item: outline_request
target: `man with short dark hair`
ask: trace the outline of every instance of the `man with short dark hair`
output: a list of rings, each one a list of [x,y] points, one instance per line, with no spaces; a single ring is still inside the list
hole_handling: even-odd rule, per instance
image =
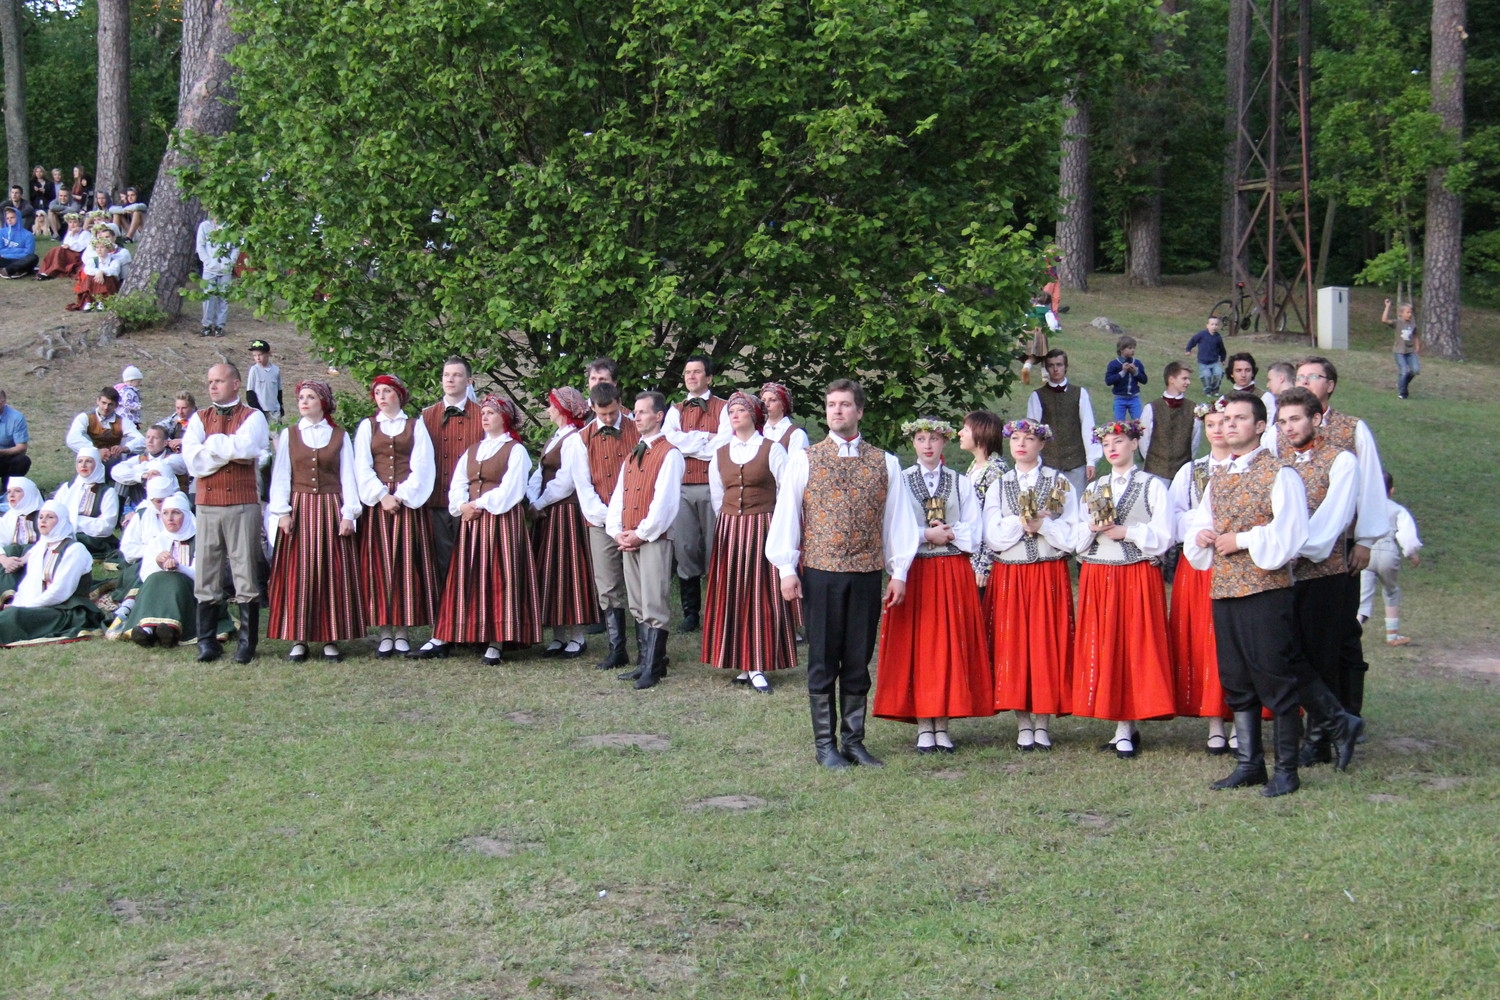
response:
[[[688,396],[680,403],[674,404],[666,417],[664,432],[668,441],[682,453],[685,463],[680,505],[672,534],[684,618],[682,628],[683,632],[695,632],[700,626],[702,580],[710,561],[716,524],[710,493],[708,464],[731,434],[726,400],[711,393],[714,364],[706,355],[692,355],[684,365],[683,380]]]
[[[8,404],[6,391],[0,388],[0,496],[5,492],[9,477],[25,477],[31,466],[31,459],[27,453],[29,442],[29,432],[25,416]]]
[[[1186,400],[1185,394],[1191,383],[1192,374],[1185,363],[1174,361],[1165,366],[1163,395],[1145,407],[1141,417],[1142,431],[1138,450],[1144,461],[1144,471],[1161,479],[1169,487],[1179,468],[1193,459],[1201,434],[1201,424],[1195,419],[1193,407]]]
[[[1227,362],[1227,370],[1232,383],[1231,392],[1245,392],[1258,394],[1260,390],[1256,387],[1255,380],[1258,370],[1258,366],[1253,356],[1247,352],[1240,352],[1230,356]]]
[[[1027,402],[1027,419],[1035,423],[1045,423],[1054,433],[1048,444],[1047,464],[1061,471],[1076,493],[1081,496],[1086,484],[1094,479],[1096,464],[1102,456],[1102,447],[1091,439],[1095,421],[1088,389],[1069,383],[1067,353],[1054,348],[1043,357],[1047,380],[1045,385],[1032,392]]]
[[[94,409],[75,415],[65,438],[66,445],[76,453],[87,446],[98,449],[106,468],[111,468],[125,455],[142,451],[146,445],[144,437],[129,418],[118,412],[120,394],[114,386],[105,386],[100,390]]]
[[[466,359],[457,355],[446,358],[441,371],[442,398],[422,410],[421,418],[434,447],[435,476],[434,487],[425,505],[432,529],[434,569],[439,590],[446,579],[460,525],[459,519],[449,514],[448,493],[459,458],[484,436],[480,420],[480,407],[469,395],[472,382],[472,368]],[[410,654],[413,659],[420,657],[420,649]]]
[[[609,644],[609,651],[595,669],[606,670],[628,665],[626,616],[629,605],[621,550],[606,529],[609,504],[626,460],[640,438],[634,421],[625,417],[618,388],[613,382],[595,383],[589,391],[589,399],[594,418],[579,432],[587,453],[587,464],[585,470],[575,470],[575,490],[583,517],[588,525],[589,544],[594,582]]]

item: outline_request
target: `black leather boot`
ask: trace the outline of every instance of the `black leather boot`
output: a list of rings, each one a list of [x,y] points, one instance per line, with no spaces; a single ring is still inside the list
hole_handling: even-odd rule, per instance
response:
[[[618,673],[616,679],[625,680],[636,680],[641,676],[643,667],[646,662],[644,657],[647,627],[641,622],[634,622],[634,630],[637,652],[635,669]]]
[[[700,626],[701,602],[701,577],[679,578],[679,584],[683,615],[682,631],[691,633],[698,630]]]
[[[220,605],[216,602],[198,602],[197,607],[197,622],[198,662],[214,662],[222,656],[223,649],[216,633],[220,616]]]
[[[1310,717],[1305,730],[1304,740],[1298,755],[1299,768],[1331,763],[1333,759],[1332,748],[1325,720],[1315,721]]]
[[[1326,685],[1320,680],[1315,678],[1304,684],[1298,691],[1299,698],[1312,723],[1321,726],[1326,730],[1331,747],[1333,763],[1336,770],[1345,771],[1352,760],[1358,740],[1364,729],[1364,722],[1360,717],[1347,711]]]
[[[867,704],[867,695],[840,695],[841,721],[840,725],[843,756],[853,764],[874,767],[884,766],[882,761],[872,755],[863,745]]]
[[[1297,709],[1275,716],[1273,721],[1276,758],[1273,776],[1260,793],[1266,797],[1276,797],[1297,791],[1300,786],[1297,764],[1301,742],[1301,717]]]
[[[640,676],[635,680],[634,689],[643,690],[656,686],[662,678],[662,663],[666,638],[665,630],[647,627],[640,653]]]
[[[594,667],[599,670],[607,670],[629,665],[630,661],[627,650],[626,633],[626,611],[622,608],[616,608],[605,611],[605,626],[609,641],[609,649],[605,657]]]
[[[259,604],[255,600],[238,604],[239,624],[234,661],[239,664],[248,664],[255,657],[259,639]]]
[[[1226,777],[1210,784],[1210,789],[1220,790],[1266,784],[1268,778],[1262,744],[1260,711],[1258,707],[1254,711],[1234,712],[1234,721],[1238,746],[1236,750],[1236,768]]]
[[[814,743],[815,757],[818,764],[824,767],[835,769],[852,767],[851,763],[838,752],[834,736],[833,705],[833,695],[809,694]]]

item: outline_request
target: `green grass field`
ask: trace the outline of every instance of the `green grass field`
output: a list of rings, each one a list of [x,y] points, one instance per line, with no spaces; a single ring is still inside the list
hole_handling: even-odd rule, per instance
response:
[[[1369,420],[1427,543],[1422,568],[1405,572],[1407,648],[1368,644],[1370,737],[1347,776],[1311,768],[1298,794],[1277,800],[1206,789],[1229,765],[1203,754],[1199,722],[1145,724],[1145,753],[1129,762],[1095,752],[1108,723],[1060,720],[1053,754],[1017,754],[1011,718],[956,722],[957,755],[935,759],[910,753],[911,727],[875,720],[868,743],[889,766],[830,774],[812,764],[801,670],[762,698],[694,664],[697,637],[674,636],[669,680],[644,693],[578,662],[520,659],[491,670],[466,657],[415,664],[357,655],[334,667],[289,665],[272,642],[255,665],[198,667],[189,656],[96,642],[0,654],[0,992],[17,997],[295,997],[1108,998],[1493,997],[1500,993],[1497,692],[1493,677],[1450,668],[1495,659],[1497,505],[1480,446],[1500,410],[1492,317],[1471,324],[1475,363],[1429,365],[1401,404],[1382,332],[1362,329],[1335,400]],[[1091,295],[1072,295],[1061,345],[1098,399],[1113,340],[1085,325],[1105,314],[1140,339],[1154,382],[1219,292],[1207,279],[1186,279],[1162,290],[1127,290],[1102,277]],[[1301,350],[1252,343],[1263,363]]]

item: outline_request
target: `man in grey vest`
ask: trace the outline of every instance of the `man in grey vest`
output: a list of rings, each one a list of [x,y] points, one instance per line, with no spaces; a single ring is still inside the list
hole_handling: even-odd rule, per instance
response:
[[[1047,464],[1062,472],[1079,496],[1095,475],[1095,467],[1102,455],[1102,446],[1093,441],[1091,433],[1095,424],[1090,396],[1087,389],[1070,383],[1068,377],[1068,358],[1064,351],[1054,348],[1043,357],[1048,382],[1032,393],[1027,402],[1027,419],[1046,424],[1053,430],[1053,438],[1048,444]]]

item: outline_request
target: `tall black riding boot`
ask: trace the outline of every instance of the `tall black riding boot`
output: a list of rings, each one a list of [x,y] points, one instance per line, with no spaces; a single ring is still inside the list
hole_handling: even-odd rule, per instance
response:
[[[609,640],[609,649],[604,659],[594,666],[599,670],[607,670],[629,665],[630,661],[627,650],[626,629],[626,611],[622,607],[605,610],[605,626]]]
[[[259,635],[259,604],[255,600],[238,604],[239,616],[239,623],[235,656],[235,662],[239,664],[247,664],[255,657]]]
[[[198,662],[213,662],[222,656],[223,649],[216,633],[220,616],[220,604],[216,602],[198,602],[197,607],[197,622]]]
[[[834,736],[833,705],[833,695],[809,694],[814,743],[815,757],[818,764],[824,767],[836,769],[853,766],[838,751]]]
[[[1346,771],[1352,759],[1359,736],[1364,732],[1364,722],[1360,717],[1347,711],[1327,686],[1319,679],[1314,678],[1303,684],[1298,691],[1298,696],[1311,721],[1326,728],[1332,747],[1333,762],[1336,770]]]
[[[691,578],[679,578],[679,587],[684,618],[683,616],[682,632],[696,632],[700,626],[701,600],[701,576]]]
[[[1251,711],[1237,711],[1233,714],[1238,746],[1236,752],[1236,768],[1226,777],[1210,784],[1210,789],[1219,790],[1267,784],[1267,774],[1262,743],[1260,711],[1258,707]]]
[[[1294,709],[1273,718],[1276,759],[1273,776],[1260,793],[1266,797],[1276,797],[1297,791],[1300,786],[1297,764],[1301,740],[1301,715]]]
[[[1322,719],[1315,720],[1309,716],[1304,735],[1304,741],[1299,752],[1298,765],[1303,768],[1332,762],[1333,758],[1332,746],[1326,721]]]
[[[622,672],[616,675],[618,680],[636,680],[641,676],[646,662],[644,657],[646,640],[647,627],[643,622],[635,621],[633,625],[637,652],[635,669]]]
[[[640,675],[636,680],[634,686],[637,690],[647,689],[655,686],[662,678],[662,662],[666,640],[666,630],[647,627],[640,651]]]
[[[867,704],[867,695],[840,695],[841,722],[840,726],[842,741],[843,756],[853,764],[875,767],[882,767],[884,763],[871,754],[863,745]]]

